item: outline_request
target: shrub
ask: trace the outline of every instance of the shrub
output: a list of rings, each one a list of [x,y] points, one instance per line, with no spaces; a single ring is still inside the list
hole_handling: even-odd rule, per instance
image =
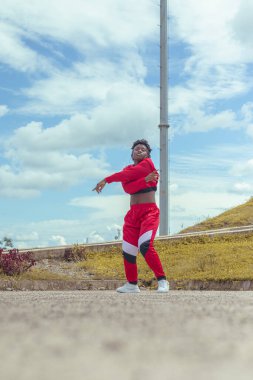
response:
[[[34,258],[33,260],[32,256],[31,252],[21,253],[19,253],[18,249],[12,249],[7,252],[9,253],[4,253],[2,248],[1,250],[0,248],[0,266],[2,269],[3,273],[9,276],[18,275],[19,275],[27,271],[28,269],[36,264]]]
[[[64,259],[67,261],[76,261],[74,262],[80,261],[87,260],[87,254],[85,249],[86,248],[77,244],[75,244],[74,243],[73,248],[67,248],[65,251],[64,255]]]

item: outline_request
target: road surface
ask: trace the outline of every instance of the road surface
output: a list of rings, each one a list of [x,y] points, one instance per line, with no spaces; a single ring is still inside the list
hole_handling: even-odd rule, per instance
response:
[[[0,292],[0,379],[7,380],[148,380],[168,379],[173,380],[217,380],[236,379],[245,380],[253,378],[253,292],[228,292],[172,291],[167,294],[157,294],[153,291],[143,291],[139,294],[118,294],[113,291],[17,292]]]

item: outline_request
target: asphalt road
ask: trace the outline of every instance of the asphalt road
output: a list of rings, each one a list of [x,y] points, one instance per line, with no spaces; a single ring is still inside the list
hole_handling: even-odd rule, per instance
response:
[[[153,291],[144,291],[139,294],[118,294],[113,291],[83,291],[51,292],[0,292],[0,380],[108,380],[149,380],[153,379],[188,380],[198,380],[253,379],[253,292],[225,292],[173,291],[167,294],[157,294]]]

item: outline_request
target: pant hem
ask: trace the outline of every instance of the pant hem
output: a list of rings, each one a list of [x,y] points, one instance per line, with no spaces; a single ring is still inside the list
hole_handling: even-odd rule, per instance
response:
[[[166,276],[161,276],[157,277],[157,279],[158,281],[162,280],[166,280]]]

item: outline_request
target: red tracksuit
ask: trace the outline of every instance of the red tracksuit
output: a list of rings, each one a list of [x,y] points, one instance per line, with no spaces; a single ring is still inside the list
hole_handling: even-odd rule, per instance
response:
[[[153,242],[159,225],[159,209],[155,203],[144,203],[140,204],[133,204],[124,219],[123,234],[123,253],[125,270],[127,281],[133,284],[137,284],[138,277],[136,259],[138,251],[141,252],[150,268],[152,269],[155,275],[158,280],[166,278],[158,255],[153,246]],[[129,165],[121,171],[105,178],[107,183],[116,182],[121,182],[124,189],[127,194],[143,193],[156,190],[157,181],[146,182],[145,177],[150,173],[156,170],[152,161],[150,158],[146,158],[136,165]]]

